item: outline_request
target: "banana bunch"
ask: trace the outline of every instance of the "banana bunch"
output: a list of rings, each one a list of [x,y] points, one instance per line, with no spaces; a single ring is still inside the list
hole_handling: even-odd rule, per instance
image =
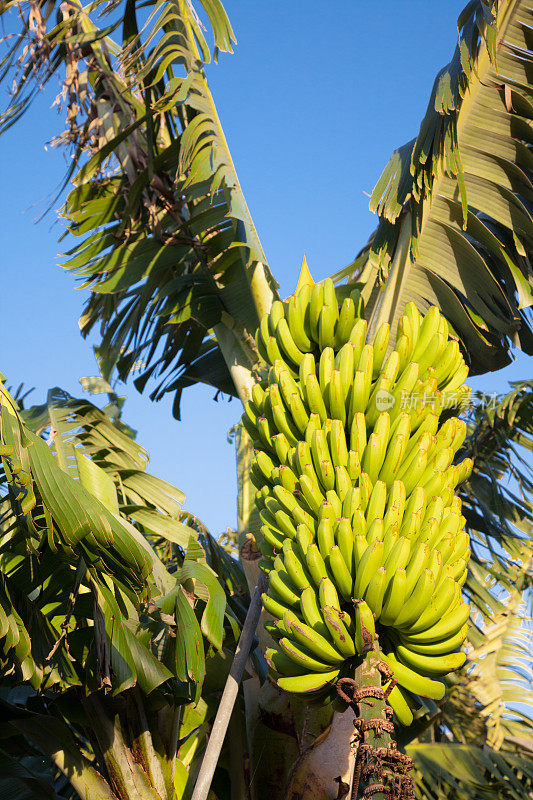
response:
[[[354,665],[369,648],[377,630],[383,656],[398,682],[388,698],[401,724],[410,724],[418,696],[439,699],[445,694],[441,677],[464,664],[465,656],[460,650],[466,636],[469,607],[460,597],[471,550],[455,487],[470,475],[472,460],[453,463],[466,435],[466,424],[451,414],[468,400],[470,390],[463,384],[469,371],[445,320],[434,306],[422,317],[412,302],[399,321],[395,349],[389,349],[390,327],[382,324],[371,343],[366,341],[367,327],[358,293],[345,297],[340,306],[331,279],[320,285],[304,285],[287,303],[275,302],[270,313],[263,317],[257,336],[257,347],[269,370],[264,380],[255,385],[242,419],[256,446],[252,475],[261,520],[261,565],[269,577],[268,591],[263,597],[264,608],[274,619],[265,625],[277,644],[265,654],[281,688],[323,700],[334,695],[333,685],[340,675],[353,674]]]

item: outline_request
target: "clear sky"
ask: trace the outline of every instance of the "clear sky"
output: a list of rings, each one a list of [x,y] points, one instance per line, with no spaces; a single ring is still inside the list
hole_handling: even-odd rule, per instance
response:
[[[304,251],[314,278],[320,280],[351,261],[376,224],[365,193],[371,191],[392,150],[417,134],[436,72],[451,58],[456,40],[456,19],[465,2],[426,0],[312,3],[302,0],[259,2],[229,0],[225,3],[238,39],[234,56],[222,55],[218,66],[210,67],[208,76],[242,184],[269,262],[285,296],[293,291]],[[1,185],[0,192],[3,262],[0,326],[2,346],[0,369],[13,387],[21,382],[34,387],[33,402],[44,402],[47,388],[58,385],[80,397],[79,377],[95,373],[92,343],[80,339],[77,323],[85,296],[70,275],[59,268],[57,255],[69,246],[58,241],[63,229],[52,213],[36,225],[35,220],[53,197],[67,165],[63,154],[45,145],[63,127],[56,108],[50,108],[58,88],[57,83],[41,96],[23,121],[0,140]],[[125,419],[139,431],[138,439],[151,453],[150,471],[174,483],[186,492],[186,507],[205,521],[215,535],[236,522],[234,451],[225,436],[241,413],[237,400],[212,402],[213,391],[199,386],[185,391],[182,406],[182,423],[172,419],[170,398],[155,405],[128,386]],[[518,360],[506,370],[469,381],[472,386],[489,392],[506,390],[507,380],[532,377],[531,360],[519,355]]]

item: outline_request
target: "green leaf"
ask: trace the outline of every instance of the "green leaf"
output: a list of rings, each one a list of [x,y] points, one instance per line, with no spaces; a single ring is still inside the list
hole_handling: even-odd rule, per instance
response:
[[[217,649],[221,649],[223,638],[223,628],[225,604],[225,597],[224,592],[216,576],[209,567],[196,561],[186,560],[179,573],[179,579],[181,583],[192,578],[202,583],[206,587],[209,597],[201,621],[201,629],[203,634]]]
[[[113,514],[118,515],[119,509],[115,485],[112,479],[107,475],[105,471],[87,457],[76,451],[76,459],[80,480],[83,486]]]
[[[157,536],[161,536],[167,540],[176,544],[185,549],[187,546],[191,536],[197,536],[197,532],[183,523],[155,511],[149,510],[141,506],[123,506],[122,512],[130,516],[143,527],[145,531]]]
[[[236,359],[249,374],[257,358],[253,337],[260,318],[278,292],[246,203],[205,76],[204,65],[221,51],[231,52],[234,34],[220,0],[202,0],[207,26],[200,22],[192,5],[184,0],[173,3],[149,0],[142,26],[137,26],[135,3],[114,4],[114,28],[123,27],[123,46],[112,41],[110,28],[100,28],[99,4],[91,7],[72,6],[69,18],[47,32],[46,48],[22,45],[32,28],[23,16],[21,34],[6,55],[4,79],[13,79],[15,88],[5,125],[12,124],[28,107],[36,91],[55,73],[65,84],[72,122],[65,140],[75,153],[67,177],[74,185],[62,211],[69,231],[80,243],[68,251],[65,267],[84,277],[90,296],[80,324],[84,336],[97,324],[101,329],[100,357],[107,361],[117,358],[123,379],[142,361],[145,375],[135,383],[141,390],[149,379],[157,379],[155,395],[174,394],[174,415],[178,417],[182,390],[199,381],[236,395],[244,389],[234,384],[226,363]],[[90,79],[72,80],[69,43],[83,42],[85,63],[90,63]],[[185,275],[190,281],[190,295],[184,299],[174,282]],[[51,4],[45,13],[61,15],[58,4]],[[216,332],[223,319],[222,337]],[[90,128],[90,138],[80,131]]]
[[[533,271],[531,267],[533,224],[530,208],[533,195],[531,146],[533,142],[531,123],[533,104],[531,43],[524,33],[532,21],[531,12],[524,0],[507,0],[501,3],[473,0],[459,18],[459,43],[451,62],[438,74],[418,137],[393,153],[372,194],[370,206],[380,217],[378,228],[356,263],[337,274],[337,280],[347,276],[365,283],[364,298],[374,331],[384,320],[391,324],[393,336],[406,303],[413,300],[423,314],[431,304],[439,306],[462,341],[474,374],[496,369],[510,362],[509,349],[514,344],[533,354],[531,316],[521,310],[533,304]],[[489,47],[489,33],[498,44],[497,52]]]

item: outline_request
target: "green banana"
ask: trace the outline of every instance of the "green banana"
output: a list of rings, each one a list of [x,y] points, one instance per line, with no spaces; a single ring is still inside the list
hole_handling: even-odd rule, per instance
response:
[[[305,588],[310,585],[309,580],[302,565],[300,560],[293,550],[292,540],[285,540],[283,547],[283,559],[286,570],[295,587],[301,592]]]
[[[325,500],[318,485],[311,480],[307,474],[299,476],[299,483],[300,489],[305,500],[310,509],[313,513],[317,514],[321,504]]]
[[[360,459],[358,453],[352,450],[348,450],[348,456],[347,471],[351,481],[356,481],[360,477],[361,471]]]
[[[305,393],[307,405],[312,413],[318,414],[321,424],[323,424],[327,418],[327,411],[322,394],[320,386],[315,374],[310,374],[306,376],[305,387]]]
[[[340,517],[342,513],[342,504],[341,500],[336,491],[334,489],[326,491],[326,500],[332,508],[334,520],[333,521]]]
[[[282,509],[281,510],[276,502],[276,508],[273,513],[278,528],[282,530],[285,535],[292,539],[296,538],[296,529],[291,520],[290,516]],[[269,504],[267,500],[267,508],[269,508]]]
[[[382,375],[373,387],[367,403],[367,409],[365,415],[366,424],[369,428],[373,428],[377,422],[380,413],[383,413],[383,402],[388,403],[390,401],[391,391],[393,384],[393,380],[387,378]]]
[[[362,458],[367,442],[366,425],[364,413],[358,411],[353,417],[350,432],[350,449],[358,454],[360,459]]]
[[[419,577],[413,590],[409,595],[406,586],[406,600],[398,615],[394,621],[394,626],[398,628],[407,627],[420,616],[420,610],[425,608],[432,596],[435,588],[435,580],[433,574],[429,569],[425,569]]]
[[[267,648],[265,652],[265,658],[270,668],[280,675],[299,677],[301,673],[301,667],[299,666],[291,659],[278,649],[271,648]],[[312,674],[317,675],[317,673]]]
[[[438,588],[425,609],[421,613],[417,621],[410,626],[409,635],[416,635],[432,627],[444,614],[451,606],[456,592],[456,587],[452,578],[445,578]]]
[[[406,574],[404,568],[398,568],[391,578],[389,578],[384,598],[380,621],[383,625],[387,626],[392,625],[399,614],[405,602],[406,590]]]
[[[408,364],[411,351],[411,347],[409,337],[403,333],[397,337],[395,348],[399,356],[399,371],[403,372]]]
[[[438,382],[439,389],[444,388],[448,377],[453,371],[464,363],[460,351],[458,342],[455,339],[447,342],[439,362],[435,368],[435,375]]]
[[[362,511],[365,512],[369,502],[373,486],[367,474],[362,471],[359,476],[358,481],[360,492],[360,506]]]
[[[291,336],[297,348],[303,353],[309,353],[313,348],[313,344],[305,329],[305,312],[303,308],[299,306],[297,298],[294,294],[289,301],[287,312],[287,321]]]
[[[294,492],[298,485],[298,479],[290,467],[282,463],[278,469],[279,481],[279,484],[288,491],[292,493]],[[278,481],[274,481],[277,483]]]
[[[338,515],[335,510],[331,503],[326,499],[321,505],[319,511],[318,520],[319,524],[324,518],[328,518],[333,526]]]
[[[364,452],[361,464],[361,468],[369,477],[373,484],[377,481],[385,456],[386,440],[374,431],[370,436]]]
[[[315,631],[323,636],[328,637],[330,632],[325,624],[319,607],[315,590],[311,587],[306,587],[302,592],[300,598],[300,606],[302,615],[305,623]]]
[[[333,348],[335,345],[335,330],[338,319],[338,309],[336,301],[334,305],[324,305],[320,312],[318,324],[319,343],[319,347],[322,351],[327,347]]]
[[[334,369],[334,350],[330,347],[326,347],[321,354],[319,364],[319,386],[324,398],[327,396],[327,388],[330,382],[332,373]]]
[[[350,518],[341,516],[336,522],[334,534],[335,534],[335,541],[341,553],[347,567],[351,572],[353,561],[353,552],[354,542],[353,531]]]
[[[371,578],[365,592],[364,598],[374,614],[376,619],[379,619],[381,613],[385,591],[387,586],[385,567],[380,567]]]
[[[257,432],[260,443],[265,447],[271,452],[274,452],[274,446],[272,442],[271,435],[272,426],[271,425],[266,417],[260,417],[257,421]]]
[[[306,385],[306,380],[309,375],[316,375],[316,364],[314,356],[312,353],[305,353],[302,357],[299,367],[299,386],[303,397],[305,394],[304,388]]]
[[[278,678],[277,682],[279,687],[288,693],[305,694],[311,694],[327,688],[339,676],[340,669],[319,673],[314,673]]]
[[[324,432],[320,429],[313,432],[311,440],[311,451],[313,462],[318,479],[326,491],[334,488],[335,482],[335,476],[329,450]]]
[[[438,308],[432,306],[424,316],[420,325],[418,336],[411,360],[420,362],[421,358],[425,352],[433,335],[438,332],[440,319],[440,314]]]
[[[299,602],[299,598],[292,588],[290,582],[284,573],[281,573],[273,569],[269,574],[269,589],[274,595],[274,599],[275,599],[290,606],[297,606]]]
[[[443,566],[442,557],[438,550],[434,550],[430,555],[428,566],[432,573],[434,577],[435,582],[435,586],[438,587],[440,583],[441,575]]]
[[[420,367],[420,374],[422,374],[430,367],[439,361],[443,354],[446,346],[447,338],[438,330],[430,339],[427,346],[422,355],[417,359]]]
[[[373,487],[367,504],[365,513],[367,525],[368,526],[377,518],[383,518],[387,499],[387,491],[386,484],[381,481],[377,481]]]
[[[341,552],[338,546],[335,545],[330,548],[328,561],[329,571],[333,578],[338,589],[345,600],[350,600],[352,588],[352,575],[345,562]]]
[[[307,625],[287,615],[284,618],[285,625],[293,635],[296,641],[310,652],[326,662],[332,664],[337,664],[342,662],[344,658],[338,651],[334,649],[327,639]]]
[[[290,609],[288,606],[277,600],[266,593],[262,594],[262,600],[265,610],[273,616],[279,619],[282,619],[285,612]]]
[[[295,392],[291,395],[290,402],[290,411],[295,424],[300,433],[303,434],[307,428],[309,421],[309,417],[307,412],[301,399],[300,394]]]
[[[373,544],[376,541],[383,541],[384,531],[383,520],[379,518],[375,518],[371,523],[366,533],[366,539],[369,546]]]
[[[418,644],[412,643],[406,644],[412,652],[418,653],[424,655],[441,655],[451,653],[461,647],[465,640],[468,630],[468,626],[466,623],[457,633],[450,637],[435,642]],[[403,640],[400,633],[400,642],[403,643]]]
[[[400,724],[406,727],[410,726],[414,719],[412,710],[405,699],[403,691],[399,686],[395,685],[389,693],[388,696],[387,701],[393,710],[395,716]],[[389,682],[384,688],[388,688]]]
[[[409,633],[405,638],[406,644],[437,641],[448,637],[457,633],[462,628],[469,616],[470,608],[467,603],[460,603],[453,608],[441,619],[429,628],[425,629],[421,632],[413,634]]]
[[[260,532],[262,537],[265,541],[269,545],[277,551],[279,552],[282,548],[283,544],[285,540],[276,536],[274,532],[266,525],[262,525]]]
[[[356,511],[360,511],[360,492],[358,487],[351,487],[348,491],[343,501],[342,516],[350,519],[354,517]],[[354,528],[357,528],[357,520],[354,523]]]
[[[326,605],[322,607],[322,613],[332,639],[336,648],[343,654],[345,658],[349,658],[355,655],[355,645],[337,607]]]
[[[358,533],[354,538],[354,544],[353,557],[355,574],[357,574],[361,560],[364,554],[368,548],[368,544],[365,537],[362,533]]]
[[[364,600],[354,601],[355,630],[354,641],[356,651],[359,655],[363,655],[372,649],[375,635],[375,621],[373,612],[367,603]]]
[[[367,323],[364,318],[360,318],[356,322],[350,334],[349,340],[354,346],[354,362],[358,364],[365,343],[367,330]]]
[[[396,544],[399,538],[399,529],[397,525],[393,524],[387,527],[386,528],[384,523],[384,528],[383,543],[384,547],[383,554],[383,559],[385,563],[393,548]]]
[[[324,560],[327,561],[331,547],[335,544],[334,533],[334,525],[333,520],[329,517],[323,517],[320,522],[317,529],[317,540],[318,548]]]
[[[391,441],[387,450],[385,458],[378,474],[379,480],[383,481],[386,485],[389,488],[396,478],[404,457],[408,442],[408,435],[401,433],[397,433]]]
[[[405,569],[408,563],[411,550],[411,542],[405,537],[400,536],[396,542],[393,545],[388,556],[383,563],[387,574],[387,580],[390,581],[395,572],[399,569]]]
[[[353,382],[355,369],[354,346],[351,342],[346,342],[338,352],[335,358],[334,367],[340,372],[341,378],[341,382],[346,395]]]
[[[346,344],[350,344],[349,338],[356,320],[356,307],[353,299],[349,297],[344,299],[340,311],[335,333],[335,348],[340,351]]]
[[[348,450],[344,427],[340,419],[333,419],[331,423],[331,427],[328,438],[330,454],[333,465],[346,467],[348,463]]]
[[[365,591],[369,583],[372,576],[382,564],[383,553],[384,547],[383,542],[379,540],[368,546],[361,558],[356,570],[353,592],[355,598],[363,599]]]
[[[281,432],[272,436],[271,439],[274,445],[276,455],[280,464],[289,464],[289,453],[291,448],[287,439]]]
[[[396,649],[397,656],[402,663],[411,668],[430,675],[443,675],[456,670],[464,665],[467,655],[463,652],[456,652],[435,656],[416,653],[403,645],[398,645]]]
[[[388,323],[384,323],[378,328],[373,344],[374,351],[373,366],[373,379],[375,380],[378,376],[387,351],[390,337],[390,327]]]
[[[335,491],[341,503],[343,504],[346,497],[352,489],[352,482],[347,469],[343,466],[335,466]]]
[[[323,608],[326,606],[336,608],[340,613],[340,604],[336,588],[332,582],[328,577],[324,577],[319,584],[319,597],[320,607]]]
[[[314,583],[318,587],[323,578],[327,578],[328,574],[324,559],[319,549],[316,544],[312,543],[309,546],[305,555],[306,563],[308,571]]]
[[[319,339],[318,330],[319,319],[322,308],[324,304],[324,292],[322,284],[315,284],[312,291],[309,303],[309,323],[310,335],[313,340],[318,343]]]
[[[308,651],[299,646],[294,642],[283,636],[279,641],[279,646],[284,653],[298,665],[304,669],[315,672],[323,672],[328,671],[331,667],[331,663],[316,658]]]
[[[365,389],[365,398],[366,396],[365,408],[368,403],[372,379],[373,367],[373,356],[374,358],[373,347],[371,344],[365,344],[361,352],[361,354],[357,364],[357,372],[362,373]],[[356,409],[359,410],[365,410],[363,409]]]
[[[309,546],[313,543],[314,539],[314,535],[309,529],[306,525],[300,524],[297,527],[296,543],[299,549],[301,557],[305,558],[305,555]]]
[[[424,542],[417,542],[415,546],[411,545],[410,557],[406,567],[406,595],[410,596],[420,576],[429,565],[431,553],[428,545]]]
[[[445,688],[444,684],[421,675],[396,659],[393,653],[381,653],[382,657],[390,667],[399,685],[410,691],[423,697],[427,697],[434,700],[441,700],[444,696],[445,692]]]
[[[341,374],[339,370],[333,369],[328,386],[329,409],[332,420],[340,420],[344,426],[346,419],[346,400],[345,393],[343,388]]]

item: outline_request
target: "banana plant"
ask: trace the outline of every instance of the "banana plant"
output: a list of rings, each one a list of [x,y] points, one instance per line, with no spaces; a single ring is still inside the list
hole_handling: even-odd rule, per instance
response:
[[[67,266],[80,275],[92,293],[81,324],[86,334],[99,322],[103,332],[102,350],[108,362],[117,361],[123,377],[142,359],[145,367],[136,384],[141,391],[150,379],[159,381],[151,396],[173,392],[177,417],[182,389],[200,380],[249,401],[259,359],[253,334],[277,293],[241,191],[205,78],[204,67],[211,58],[199,19],[189,3],[155,3],[139,27],[135,3],[61,4],[32,2],[22,8],[22,33],[5,61],[5,75],[15,79],[15,91],[3,124],[14,124],[29,104],[38,86],[58,71],[63,78],[68,127],[58,140],[73,150],[72,189],[64,209],[67,228],[82,241],[70,251]],[[392,323],[393,344],[397,319],[409,299],[424,313],[432,303],[441,307],[474,374],[507,363],[512,344],[531,353],[531,331],[527,308],[531,303],[529,194],[530,96],[528,33],[531,13],[523,2],[472,0],[458,20],[459,44],[451,64],[439,74],[418,139],[395,153],[373,195],[372,205],[380,214],[379,228],[354,264],[337,274],[339,280],[348,276],[360,282],[372,331],[384,320]],[[220,3],[202,3],[215,37],[213,56],[231,48],[232,32]],[[243,433],[240,450],[240,534],[250,527],[249,441]],[[472,506],[471,530],[481,529],[489,544],[500,535],[479,502]],[[285,704],[278,723],[296,730],[297,752],[305,751],[305,737],[290,704]],[[484,598],[483,614],[494,602],[479,573],[467,581],[473,597]],[[255,720],[275,715],[277,697],[261,708],[255,692]],[[263,754],[263,775],[276,773]],[[9,0],[0,7],[5,12],[14,6]],[[108,27],[99,24],[109,10]],[[112,37],[121,28],[122,41]]]
[[[245,614],[247,599],[246,581],[238,565],[211,538],[198,520],[182,511],[183,494],[172,485],[145,472],[147,452],[132,439],[128,426],[108,414],[117,412],[117,405],[102,410],[85,399],[75,400],[59,389],[50,390],[46,404],[21,409],[2,383],[2,484],[0,549],[1,623],[0,637],[2,744],[2,792],[14,797],[55,796],[105,799],[188,797],[202,757],[216,703]],[[235,772],[235,754],[225,753],[221,772]],[[240,715],[235,716],[235,732],[242,736]],[[43,753],[50,765],[43,770]]]

